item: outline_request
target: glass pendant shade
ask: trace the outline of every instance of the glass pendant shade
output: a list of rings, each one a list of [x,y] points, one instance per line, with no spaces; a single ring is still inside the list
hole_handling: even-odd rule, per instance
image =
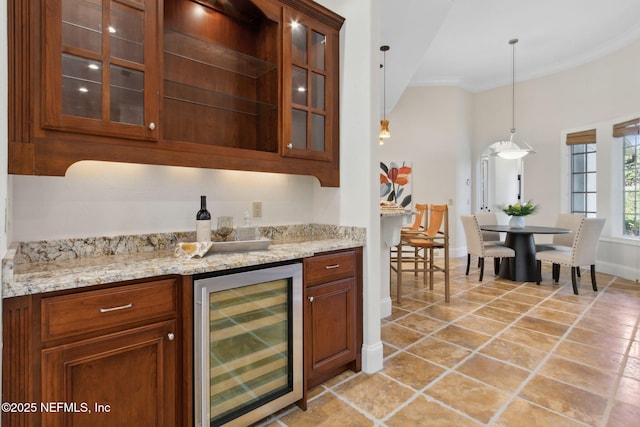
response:
[[[380,121],[380,128],[379,137],[383,139],[389,138],[391,135],[389,129],[389,121],[385,119],[384,119]]]

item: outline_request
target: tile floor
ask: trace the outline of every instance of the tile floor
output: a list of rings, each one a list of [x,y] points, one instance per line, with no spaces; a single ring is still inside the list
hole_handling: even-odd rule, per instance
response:
[[[579,296],[573,296],[568,269],[562,269],[559,286],[552,283],[550,269],[543,270],[543,284],[511,282],[494,277],[492,271],[485,271],[484,282],[478,283],[478,270],[473,268],[469,276],[464,275],[466,258],[452,260],[451,303],[445,304],[443,297],[442,279],[437,278],[434,292],[421,288],[420,282],[407,273],[403,277],[404,298],[401,306],[394,305],[392,315],[382,321],[382,338],[384,345],[384,370],[372,375],[348,372],[312,390],[307,412],[291,407],[261,422],[261,426],[519,426],[608,426],[623,427],[640,426],[640,284],[603,274],[597,274],[599,293],[592,292],[588,271],[583,271]]]

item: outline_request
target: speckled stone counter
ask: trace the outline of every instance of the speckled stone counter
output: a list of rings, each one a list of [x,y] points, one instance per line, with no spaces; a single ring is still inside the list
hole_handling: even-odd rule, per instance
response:
[[[193,238],[192,233],[169,233],[135,236],[122,236],[107,238],[69,239],[61,241],[33,242],[12,244],[2,263],[2,298],[90,286],[100,284],[172,274],[189,275],[304,258],[322,252],[364,246],[366,237],[365,228],[316,225],[299,226],[262,227],[261,234],[273,240],[268,250],[260,251],[229,253],[209,253],[205,257],[185,260],[174,257],[173,247],[177,241],[188,241]]]

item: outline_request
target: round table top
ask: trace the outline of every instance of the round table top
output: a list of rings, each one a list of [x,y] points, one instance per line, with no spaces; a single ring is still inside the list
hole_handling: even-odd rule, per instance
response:
[[[480,229],[484,231],[504,232],[518,234],[567,234],[572,231],[569,229],[553,227],[531,226],[525,226],[522,228],[518,228],[512,227],[508,225],[481,225]]]

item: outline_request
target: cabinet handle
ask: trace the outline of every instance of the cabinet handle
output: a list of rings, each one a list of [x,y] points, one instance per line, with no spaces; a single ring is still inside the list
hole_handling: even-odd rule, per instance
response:
[[[287,148],[292,149],[293,148],[293,144],[292,143],[288,143],[290,144],[287,144]]]
[[[308,298],[309,302],[313,302],[314,298],[313,296],[309,297]]]
[[[129,304],[121,306],[108,308],[100,308],[100,312],[103,313],[131,308],[133,307],[133,303],[129,303]]]
[[[150,130],[154,130],[156,127],[155,123],[153,122],[151,122],[148,127],[149,127]]]
[[[325,269],[330,270],[328,269],[333,269],[341,267],[340,266],[340,264],[336,264],[332,265],[329,265],[325,266]]]
[[[170,341],[173,341],[175,337],[174,333],[168,333],[168,335],[167,336]]]

